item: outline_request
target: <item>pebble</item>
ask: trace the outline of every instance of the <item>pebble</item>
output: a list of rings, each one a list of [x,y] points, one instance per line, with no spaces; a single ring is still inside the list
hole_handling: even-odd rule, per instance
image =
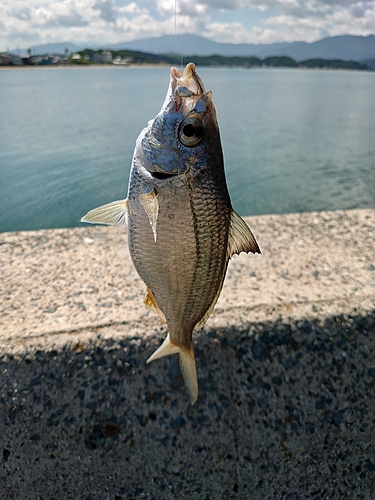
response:
[[[342,421],[343,415],[341,411],[334,411],[332,414],[332,421],[337,427]]]
[[[180,416],[177,417],[171,421],[171,428],[174,429],[179,429],[186,424],[186,421],[184,417]]]

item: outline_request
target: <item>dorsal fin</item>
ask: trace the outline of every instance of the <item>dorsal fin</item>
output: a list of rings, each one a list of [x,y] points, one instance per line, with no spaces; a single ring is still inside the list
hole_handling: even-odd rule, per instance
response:
[[[243,252],[261,253],[261,252],[255,238],[246,222],[233,210],[232,211],[230,221],[228,241],[228,251],[227,249],[228,258],[230,258],[234,255]]]
[[[86,222],[90,223],[111,225],[118,226],[126,225],[129,208],[127,199],[112,202],[96,208],[88,212],[85,216],[81,218],[81,222]]]

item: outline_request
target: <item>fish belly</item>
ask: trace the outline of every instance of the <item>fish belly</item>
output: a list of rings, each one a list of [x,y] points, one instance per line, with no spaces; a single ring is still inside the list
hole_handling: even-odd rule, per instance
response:
[[[129,191],[129,198],[130,211],[128,225],[128,238],[131,257],[138,273],[149,289],[166,319],[171,342],[187,350],[190,346],[193,329],[202,319],[220,292],[227,265],[227,248],[229,224],[231,208],[225,185],[221,188],[215,184],[215,180],[208,177],[193,178],[186,175],[166,181],[156,188],[158,204],[158,215],[156,227],[156,241],[148,217],[139,200],[140,185]]]

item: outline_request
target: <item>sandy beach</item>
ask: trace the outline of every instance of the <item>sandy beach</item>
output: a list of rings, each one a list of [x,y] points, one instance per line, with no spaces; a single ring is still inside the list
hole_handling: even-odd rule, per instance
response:
[[[131,264],[124,229],[97,226],[0,234],[0,388],[0,433],[3,452],[0,485],[3,499],[205,499],[375,499],[375,209],[260,216],[246,218],[260,245],[263,255],[237,255],[230,263],[222,295],[208,323],[194,336],[200,393],[196,405],[190,405],[175,356],[146,365],[146,360],[167,333],[159,318],[143,307],[144,286]]]

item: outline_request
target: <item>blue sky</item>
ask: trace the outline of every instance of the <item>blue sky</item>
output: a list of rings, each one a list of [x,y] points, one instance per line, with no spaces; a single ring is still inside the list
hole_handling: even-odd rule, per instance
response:
[[[177,7],[177,34],[189,33],[201,35],[216,41],[231,43],[264,43],[302,41],[311,42],[325,37],[345,34],[360,35],[375,34],[375,0],[365,2],[349,0],[179,0],[170,0],[143,0],[135,2],[123,0],[0,0],[0,51],[17,47],[25,48],[29,46],[47,43],[68,42],[79,44],[96,44],[115,43],[175,33],[175,11]]]

